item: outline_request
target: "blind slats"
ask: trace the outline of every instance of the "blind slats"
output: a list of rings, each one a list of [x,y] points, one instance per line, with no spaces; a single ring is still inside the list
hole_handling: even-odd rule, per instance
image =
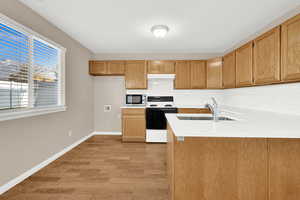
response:
[[[59,57],[60,51],[52,46],[49,45],[45,42],[38,40],[31,36],[18,31],[4,24],[0,23],[0,109],[12,109],[28,107],[30,103],[33,107],[41,107],[58,105],[60,96],[64,93],[60,91],[58,73],[59,75]]]

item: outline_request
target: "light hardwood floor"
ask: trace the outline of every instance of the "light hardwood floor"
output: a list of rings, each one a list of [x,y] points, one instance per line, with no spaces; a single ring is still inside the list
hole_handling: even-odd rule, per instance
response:
[[[32,176],[27,179],[6,193],[0,196],[0,200],[83,200],[167,200],[167,182],[165,161],[166,157],[166,145],[162,144],[126,143],[121,143],[121,136],[94,136]]]

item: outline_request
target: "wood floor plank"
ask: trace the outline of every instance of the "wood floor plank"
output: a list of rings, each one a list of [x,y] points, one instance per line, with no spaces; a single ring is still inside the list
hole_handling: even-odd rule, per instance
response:
[[[72,200],[145,200],[166,200],[168,188],[166,174],[165,156],[166,152],[166,144],[121,143],[121,136],[94,136],[78,146],[35,174],[13,188],[11,190],[0,196],[0,200]]]

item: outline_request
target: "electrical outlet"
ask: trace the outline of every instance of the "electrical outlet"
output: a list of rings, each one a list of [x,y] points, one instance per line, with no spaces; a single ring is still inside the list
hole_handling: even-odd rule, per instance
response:
[[[112,106],[110,105],[104,105],[104,112],[110,112],[112,108]]]
[[[68,135],[70,137],[71,137],[73,133],[72,134],[72,130],[69,130]]]

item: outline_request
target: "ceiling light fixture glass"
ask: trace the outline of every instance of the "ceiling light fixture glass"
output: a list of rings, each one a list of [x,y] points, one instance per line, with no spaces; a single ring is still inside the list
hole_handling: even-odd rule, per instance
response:
[[[151,32],[153,33],[155,37],[160,38],[162,38],[166,36],[166,35],[169,31],[169,27],[165,25],[156,25],[151,28]]]

